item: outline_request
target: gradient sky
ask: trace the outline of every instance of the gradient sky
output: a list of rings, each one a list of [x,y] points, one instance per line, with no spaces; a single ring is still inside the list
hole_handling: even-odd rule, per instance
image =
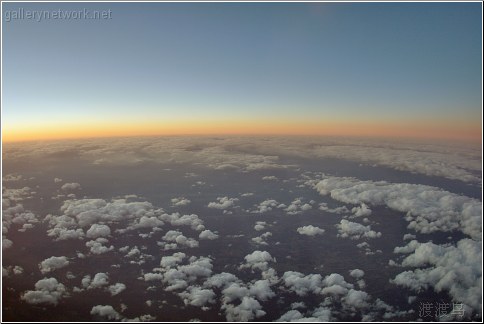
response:
[[[221,133],[234,134],[310,134],[408,136],[481,140],[482,40],[481,3],[197,3],[2,3],[3,7],[3,103],[2,128],[4,141],[71,137],[127,135]],[[19,20],[5,21],[6,10],[31,10],[112,10],[112,20]]]

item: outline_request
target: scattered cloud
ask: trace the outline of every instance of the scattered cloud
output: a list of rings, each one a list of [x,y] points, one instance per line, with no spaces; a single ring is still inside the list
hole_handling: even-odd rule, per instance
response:
[[[35,290],[30,290],[21,295],[21,299],[25,301],[30,304],[50,304],[57,305],[59,301],[66,293],[66,288],[63,284],[58,282],[56,278],[45,278],[36,282],[35,286]]]
[[[192,202],[188,199],[183,197],[177,197],[179,198],[175,198],[171,199],[172,206],[176,207],[189,205]]]
[[[325,231],[325,230],[318,227],[316,227],[312,225],[307,225],[309,226],[305,226],[297,228],[297,232],[302,235],[313,236],[318,235],[322,235]]]
[[[70,264],[69,263],[68,258],[64,256],[58,257],[53,256],[47,259],[46,259],[39,264],[39,268],[42,274],[45,274],[52,271],[65,267]]]
[[[81,185],[78,183],[66,183],[60,187],[64,191],[71,191],[81,189]]]
[[[322,195],[330,195],[334,199],[345,203],[356,204],[367,203],[373,205],[383,205],[397,211],[406,213],[406,218],[409,223],[408,228],[423,233],[431,233],[437,231],[445,231],[459,230],[475,239],[480,238],[482,231],[481,219],[482,211],[482,203],[475,199],[445,191],[438,188],[424,185],[401,183],[390,183],[383,181],[376,182],[372,181],[362,181],[354,178],[342,177],[328,177],[316,183],[313,187]]]

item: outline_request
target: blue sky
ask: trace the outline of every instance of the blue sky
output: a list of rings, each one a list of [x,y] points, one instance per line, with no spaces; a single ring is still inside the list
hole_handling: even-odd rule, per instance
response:
[[[3,117],[6,123],[19,124],[28,121],[88,119],[185,118],[273,118],[280,116],[287,118],[414,119],[420,117],[481,119],[481,75],[482,19],[480,3],[214,3],[41,3],[3,3]],[[112,10],[112,20],[90,20],[13,20],[5,23],[5,10],[31,10]]]

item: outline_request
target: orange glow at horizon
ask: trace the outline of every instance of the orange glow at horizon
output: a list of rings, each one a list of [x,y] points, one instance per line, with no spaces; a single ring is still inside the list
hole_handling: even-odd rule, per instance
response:
[[[424,120],[414,121],[354,121],[330,120],[326,121],[288,120],[272,120],[268,119],[255,121],[249,120],[188,121],[160,122],[153,121],[127,122],[110,122],[72,123],[62,126],[54,124],[48,125],[23,125],[16,127],[5,125],[2,132],[3,142],[13,142],[108,137],[150,136],[191,135],[292,135],[386,137],[418,138],[427,139],[447,139],[473,141],[481,141],[481,126],[479,122],[473,124],[461,121],[428,121]]]

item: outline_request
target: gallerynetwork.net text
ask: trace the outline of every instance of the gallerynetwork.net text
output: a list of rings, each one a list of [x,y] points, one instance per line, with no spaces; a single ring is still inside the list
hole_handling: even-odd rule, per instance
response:
[[[15,10],[5,10],[4,13],[5,22],[10,22],[14,20],[33,20],[39,22],[46,20],[107,20],[112,19],[112,9],[104,10],[90,10],[85,8],[81,10],[64,10],[60,9],[56,10],[26,10],[23,8],[19,8]]]

